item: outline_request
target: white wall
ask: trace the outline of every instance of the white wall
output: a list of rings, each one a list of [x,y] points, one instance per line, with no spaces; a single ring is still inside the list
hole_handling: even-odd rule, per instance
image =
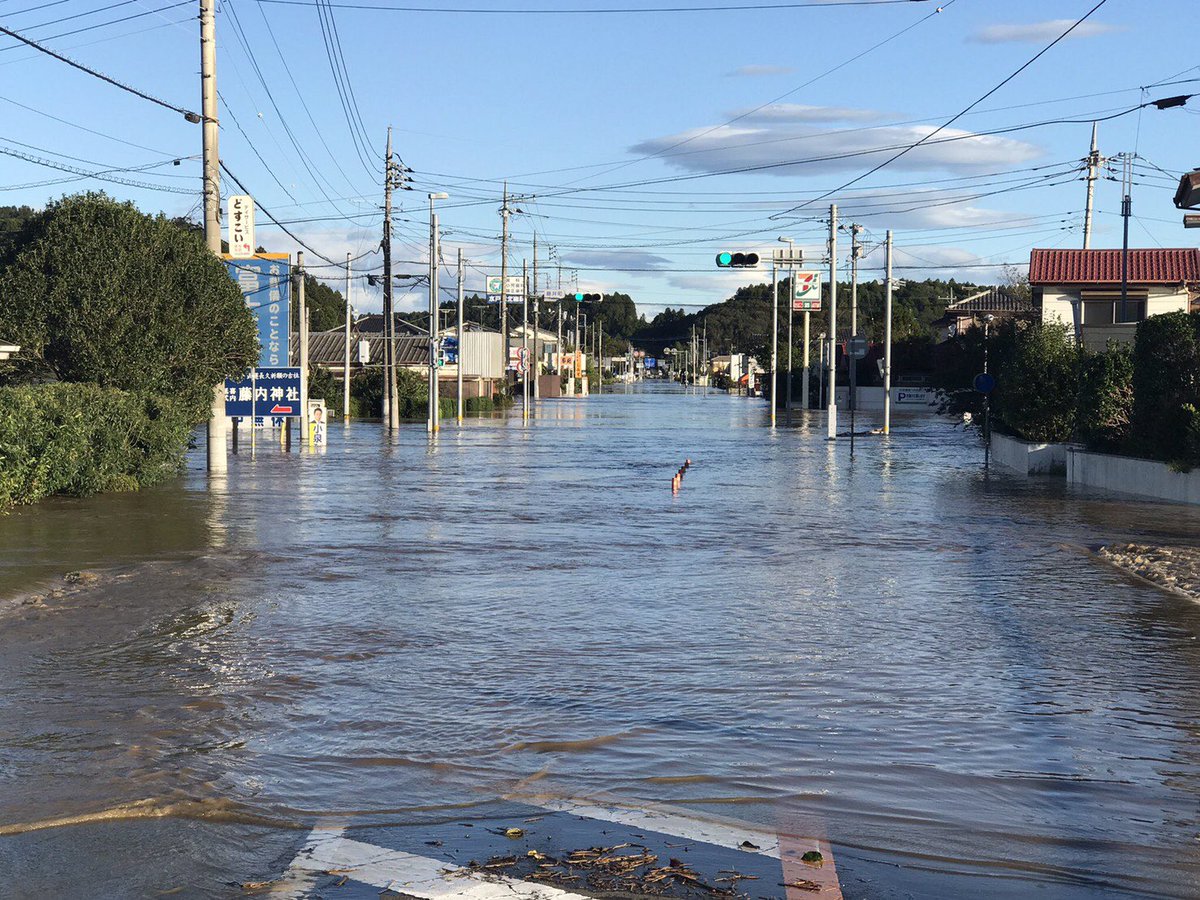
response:
[[[937,406],[934,394],[931,390],[919,388],[892,387],[892,411],[903,413],[915,412],[922,413],[936,413]],[[880,387],[859,387],[857,393],[857,409],[862,410],[883,411],[884,389]],[[837,405],[848,413],[849,409],[849,387],[840,385],[837,389]]]
[[[1067,453],[1067,479],[1070,483],[1151,498],[1200,505],[1200,470],[1183,473],[1172,471],[1167,464],[1155,461],[1091,452],[1071,446]]]
[[[1001,466],[1026,474],[1061,474],[1065,471],[1067,445],[1059,443],[1043,443],[1029,442],[993,432],[990,454],[992,461]]]

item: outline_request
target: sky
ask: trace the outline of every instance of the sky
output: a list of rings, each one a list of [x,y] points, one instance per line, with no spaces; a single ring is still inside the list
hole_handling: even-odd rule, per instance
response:
[[[353,256],[352,302],[359,310],[378,310],[381,300],[363,276],[381,270],[383,152],[389,125],[411,189],[396,193],[395,271],[418,272],[428,265],[429,193],[438,191],[445,300],[454,294],[456,252],[466,255],[465,290],[482,292],[484,275],[500,272],[500,204],[505,182],[513,199],[509,271],[518,272],[538,241],[539,289],[628,292],[648,318],[666,306],[694,309],[726,299],[741,285],[770,280],[770,269],[718,271],[713,258],[719,250],[769,252],[786,236],[803,249],[807,268],[826,268],[829,204],[838,203],[841,225],[862,224],[862,279],[882,277],[884,234],[894,231],[896,276],[996,283],[1005,264],[1026,265],[1031,247],[1082,247],[1085,159],[1096,119],[1102,156],[1135,153],[1131,246],[1196,246],[1170,201],[1180,173],[1200,165],[1200,96],[1181,109],[1134,108],[1143,103],[1200,90],[1186,23],[1194,17],[1194,0],[1107,0],[1066,38],[1046,49],[1098,0],[829,0],[321,0],[221,0],[217,9],[220,157],[259,204],[257,241],[271,251],[296,253],[299,243],[269,222],[272,216],[308,246],[306,265],[341,289],[345,254]],[[200,208],[201,126],[7,37],[0,35],[0,204],[40,205],[65,193],[101,189],[148,212],[196,216]],[[0,25],[176,108],[200,109],[198,4],[171,0],[0,0]],[[1110,161],[1097,185],[1093,247],[1120,247],[1120,161]],[[422,286],[401,297],[400,308],[423,308],[428,298]],[[849,232],[840,233],[839,272],[847,272]],[[241,191],[224,177],[222,195]],[[889,160],[924,137],[927,143]]]

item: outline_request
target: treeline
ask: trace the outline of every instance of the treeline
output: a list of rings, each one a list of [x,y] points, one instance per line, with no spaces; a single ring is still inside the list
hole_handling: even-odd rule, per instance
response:
[[[990,407],[994,425],[1001,430],[1027,440],[1051,442],[1077,441],[1093,449],[1164,461],[1184,469],[1200,465],[1200,330],[1200,313],[1175,312],[1150,317],[1138,323],[1133,347],[1111,343],[1103,353],[1078,347],[1068,326],[1013,318],[998,324],[987,340],[989,370],[997,380]],[[945,344],[944,390],[946,412],[971,412],[973,421],[982,421],[982,397],[971,389],[971,380],[983,367],[984,335],[977,327]]]
[[[0,369],[0,510],[56,493],[82,494],[141,487],[178,472],[193,427],[207,419],[215,385],[244,373],[258,356],[258,342],[254,321],[236,284],[195,231],[161,215],[154,218],[98,192],[63,198],[40,211],[11,207],[4,210],[5,238],[0,250],[0,336],[22,346],[16,362]]]

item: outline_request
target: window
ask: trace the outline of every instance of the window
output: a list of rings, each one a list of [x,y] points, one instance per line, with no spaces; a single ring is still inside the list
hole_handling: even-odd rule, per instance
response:
[[[1110,325],[1121,322],[1134,323],[1146,318],[1146,302],[1148,293],[1145,289],[1135,290],[1128,291],[1124,318],[1121,314],[1120,290],[1088,291],[1081,292],[1082,310],[1082,325]]]

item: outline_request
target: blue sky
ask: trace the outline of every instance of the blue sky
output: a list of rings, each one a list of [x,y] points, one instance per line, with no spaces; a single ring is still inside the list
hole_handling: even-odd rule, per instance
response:
[[[413,170],[413,190],[398,195],[397,253],[398,270],[414,269],[427,254],[427,191],[447,191],[452,199],[440,202],[446,262],[461,245],[471,262],[465,286],[475,291],[498,266],[499,198],[505,177],[523,212],[512,219],[511,267],[530,257],[536,230],[543,262],[551,246],[569,284],[630,293],[648,315],[666,305],[700,307],[770,273],[717,272],[712,257],[720,249],[768,249],[780,235],[793,236],[814,264],[824,257],[823,219],[835,198],[843,218],[865,226],[864,278],[876,277],[885,229],[894,228],[901,276],[996,280],[1000,263],[1027,261],[1030,246],[1080,246],[1085,187],[1076,169],[1089,148],[1090,124],[1062,124],[975,138],[974,134],[1048,120],[1108,117],[1145,101],[1200,90],[1200,66],[1189,66],[1189,0],[1109,0],[1077,31],[939,136],[956,139],[919,148],[845,191],[822,197],[892,155],[867,151],[904,146],[924,136],[1003,80],[1092,7],[1096,0],[954,0],[938,8],[933,1],[709,12],[540,15],[511,11],[718,5],[712,0],[341,0],[354,6],[439,7],[437,12],[331,8],[362,131],[371,143],[358,149],[339,99],[316,4],[228,0],[217,7],[222,158],[266,208],[333,261],[353,253],[362,272],[380,268],[381,153],[390,123],[398,156]],[[35,204],[71,191],[99,187],[148,211],[193,214],[199,207],[200,127],[4,37],[0,45],[0,149],[139,183],[114,184],[73,175],[0,154],[0,203]],[[177,106],[199,109],[197,4],[158,0],[0,0],[0,24]],[[1101,153],[1138,152],[1132,243],[1143,246],[1192,244],[1171,203],[1174,175],[1199,165],[1199,97],[1188,108],[1134,113],[1100,124]],[[1093,247],[1120,245],[1119,185],[1099,182]],[[275,252],[300,249],[259,214],[259,242]],[[378,298],[357,282],[355,306],[377,308]],[[404,301],[414,308],[425,302],[418,291]],[[467,7],[508,12],[447,12]]]

